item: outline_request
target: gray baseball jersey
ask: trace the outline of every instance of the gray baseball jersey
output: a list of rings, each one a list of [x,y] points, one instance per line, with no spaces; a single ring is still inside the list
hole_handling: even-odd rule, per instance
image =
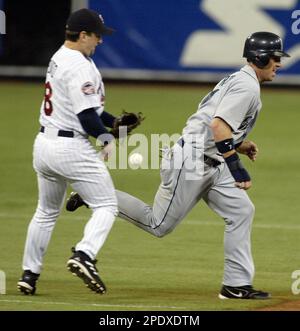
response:
[[[188,141],[187,136],[196,138],[194,140],[196,147],[201,148],[197,144],[203,141],[197,137],[201,138],[204,133],[204,141],[204,154],[219,161],[223,162],[223,156],[217,151],[210,126],[212,120],[215,116],[221,118],[231,127],[235,144],[243,141],[253,127],[255,123],[258,114],[261,108],[260,91],[260,86],[254,70],[248,64],[239,71],[221,80],[211,92],[207,94],[199,105],[197,112],[192,115],[188,120],[186,126],[183,130],[183,136]]]
[[[184,143],[176,143],[171,150],[164,153],[162,161],[162,166],[166,163],[172,165],[168,167],[161,167],[161,182],[154,200],[153,207],[149,206],[139,199],[121,191],[117,191],[119,216],[148,232],[156,236],[161,237],[172,231],[198,202],[203,199],[209,207],[221,216],[225,221],[224,246],[225,262],[223,284],[230,286],[252,285],[254,273],[254,266],[252,258],[250,240],[250,233],[254,212],[254,207],[245,190],[236,187],[232,176],[221,155],[217,152],[210,125],[213,118],[220,117],[229,124],[232,129],[235,143],[242,141],[253,127],[261,106],[260,95],[260,87],[255,72],[250,66],[246,65],[239,71],[223,79],[201,102],[196,113],[189,118],[183,132]],[[188,154],[192,145],[202,152],[196,154],[196,160],[181,157]],[[194,162],[202,163],[204,171],[198,171],[197,167],[193,167]],[[177,159],[182,160],[181,167],[174,167]],[[221,162],[217,163],[208,158],[202,156],[207,156]],[[189,177],[191,171],[193,176]]]

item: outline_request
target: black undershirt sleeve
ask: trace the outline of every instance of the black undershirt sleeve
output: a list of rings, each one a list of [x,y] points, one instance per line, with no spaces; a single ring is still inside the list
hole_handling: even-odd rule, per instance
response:
[[[103,123],[106,127],[112,128],[116,117],[115,117],[111,114],[105,111],[104,110],[100,116],[101,119]]]
[[[78,114],[77,115],[81,124],[83,128],[87,134],[96,138],[97,138],[102,135],[105,135],[105,137],[103,136],[101,140],[104,144],[104,142],[109,143],[112,139],[113,141],[113,136],[108,134],[109,133],[105,127],[101,119],[96,112],[94,108],[91,108],[84,110]]]

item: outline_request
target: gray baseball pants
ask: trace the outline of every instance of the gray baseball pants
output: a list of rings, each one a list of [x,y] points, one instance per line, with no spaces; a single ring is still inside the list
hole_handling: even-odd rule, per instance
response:
[[[203,199],[211,209],[221,216],[225,221],[224,244],[224,254],[225,260],[223,284],[229,286],[235,286],[252,285],[254,273],[254,266],[251,252],[250,233],[255,209],[253,204],[244,190],[235,187],[234,180],[225,163],[219,165],[215,167],[204,162],[203,155],[196,162],[202,162],[202,172],[197,169],[192,170],[191,163],[196,161],[182,157],[184,149],[192,147],[186,144],[182,147],[176,143],[171,150],[165,151],[161,165],[161,183],[156,194],[152,207],[135,197],[125,192],[116,191],[118,201],[119,217],[126,220],[157,237],[162,237],[172,231],[184,218],[197,202]],[[182,159],[181,167],[174,166],[176,160]],[[163,169],[167,161],[171,169]]]

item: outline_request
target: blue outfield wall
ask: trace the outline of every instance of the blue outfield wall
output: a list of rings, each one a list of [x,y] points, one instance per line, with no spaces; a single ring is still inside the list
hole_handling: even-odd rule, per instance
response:
[[[258,0],[254,1],[238,0],[122,0],[89,0],[89,7],[102,13],[106,25],[115,28],[116,32],[113,36],[105,36],[103,45],[95,52],[94,59],[98,67],[107,72],[112,71],[125,72],[152,71],[156,73],[169,72],[180,74],[203,73],[215,75],[234,71],[244,63],[242,55],[244,41],[249,34],[256,31],[269,31],[279,34],[283,39],[285,49],[292,57],[284,60],[284,67],[281,71],[281,75],[285,82],[291,81],[300,82],[300,0]]]

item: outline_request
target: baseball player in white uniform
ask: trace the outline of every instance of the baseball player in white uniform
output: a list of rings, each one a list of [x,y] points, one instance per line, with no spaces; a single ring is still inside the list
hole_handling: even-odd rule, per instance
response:
[[[90,56],[94,53],[96,46],[102,43],[102,35],[111,34],[113,30],[105,26],[101,15],[91,10],[81,9],[70,15],[66,27],[66,39],[64,45],[52,56],[47,72],[46,81],[45,96],[40,109],[40,119],[41,129],[35,140],[33,155],[33,165],[37,174],[39,195],[37,208],[28,229],[23,260],[23,274],[18,284],[19,290],[26,294],[34,294],[36,290],[36,283],[41,272],[43,260],[55,224],[63,204],[68,183],[87,201],[92,211],[92,215],[85,227],[83,237],[73,250],[73,254],[67,263],[68,269],[74,274],[81,278],[90,289],[100,294],[105,293],[106,289],[103,282],[100,278],[95,263],[95,257],[103,245],[112,226],[117,212],[117,202],[113,183],[109,173],[104,163],[88,139],[89,135],[100,138],[105,145],[103,152],[104,158],[111,147],[112,136],[107,135],[106,127],[112,127],[115,117],[104,111],[105,92],[101,76]]]
[[[188,120],[180,140],[170,149],[164,151],[161,167],[161,183],[154,199],[153,208],[139,199],[121,191],[117,191],[119,217],[125,219],[144,230],[158,237],[162,237],[172,231],[195,205],[202,199],[206,202],[208,206],[222,217],[225,222],[224,245],[225,262],[223,284],[219,295],[221,299],[268,299],[270,294],[253,288],[254,266],[252,258],[250,240],[251,226],[254,214],[254,207],[246,192],[251,186],[251,178],[239,159],[238,153],[247,155],[253,162],[256,158],[258,151],[256,144],[245,139],[254,125],[261,107],[260,92],[260,84],[265,81],[272,81],[276,74],[277,69],[281,67],[281,57],[289,55],[283,51],[281,37],[269,32],[258,32],[253,34],[246,39],[243,56],[247,59],[247,63],[240,71],[236,72],[220,81],[216,86],[200,103],[197,111]],[[75,206],[74,211],[80,204],[89,203],[80,200],[80,196],[72,195],[68,202],[71,206]],[[182,163],[178,167],[178,160]]]

